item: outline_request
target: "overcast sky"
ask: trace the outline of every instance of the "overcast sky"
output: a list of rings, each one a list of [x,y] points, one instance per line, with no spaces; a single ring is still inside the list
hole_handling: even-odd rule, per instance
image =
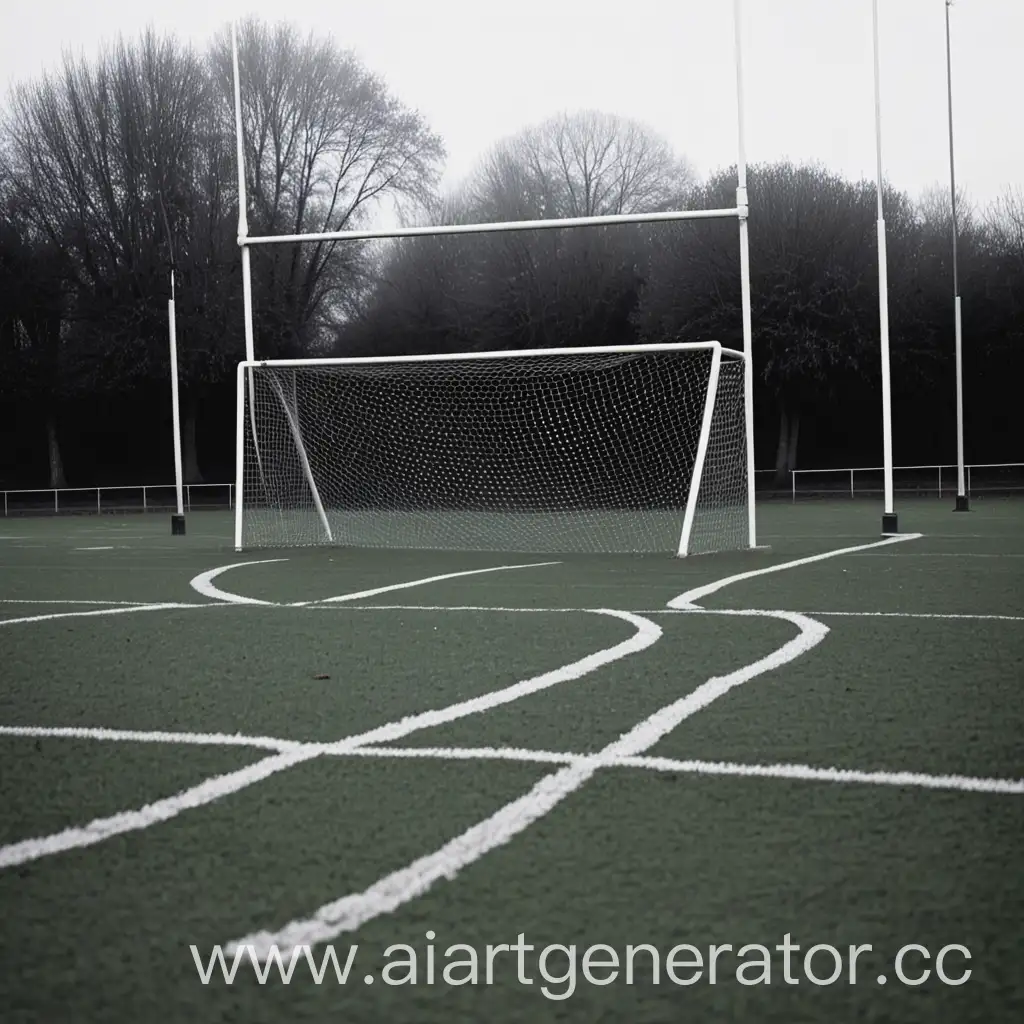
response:
[[[58,65],[64,47],[89,56],[120,33],[133,36],[148,24],[201,45],[232,18],[252,13],[272,22],[285,17],[304,31],[329,34],[381,75],[404,102],[422,111],[449,147],[447,183],[458,181],[496,140],[556,112],[589,107],[642,119],[668,140],[702,175],[735,162],[737,149],[732,0],[291,0],[170,0],[4,0],[0,14],[0,81],[5,87]],[[871,0],[743,0],[748,161],[816,160],[852,177],[875,177]],[[1010,185],[1024,184],[1024,134],[1020,130],[1024,92],[1024,0],[956,0],[951,12],[957,183],[977,202],[986,203]],[[917,194],[933,186],[949,189],[944,0],[879,0],[884,171],[891,183]]]

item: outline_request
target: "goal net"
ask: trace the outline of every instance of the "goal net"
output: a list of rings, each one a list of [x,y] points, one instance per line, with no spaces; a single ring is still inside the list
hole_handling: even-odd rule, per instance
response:
[[[523,552],[657,552],[683,555],[747,548],[749,520],[743,354],[709,343],[432,356],[242,362],[238,375],[236,549],[317,545]]]

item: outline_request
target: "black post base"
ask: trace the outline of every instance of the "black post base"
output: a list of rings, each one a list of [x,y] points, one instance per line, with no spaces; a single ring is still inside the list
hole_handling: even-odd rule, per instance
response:
[[[956,498],[956,503],[954,511],[959,512],[965,512],[969,511],[969,498],[965,495],[958,495]]]
[[[185,535],[186,531],[185,519],[185,515],[172,514],[171,519],[171,531],[172,535]]]
[[[894,535],[898,534],[898,521],[896,513],[883,513],[882,522],[882,532],[883,536]]]

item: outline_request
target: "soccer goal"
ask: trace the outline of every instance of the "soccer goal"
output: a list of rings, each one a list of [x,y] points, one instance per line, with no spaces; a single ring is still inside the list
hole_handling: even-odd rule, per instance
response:
[[[753,465],[753,403],[748,225],[739,0],[735,0],[738,143],[736,206],[526,221],[254,236],[248,231],[241,99],[237,44],[232,30],[239,207],[238,240],[241,251],[246,350],[237,379],[235,549],[320,545],[535,552],[655,552],[681,556],[756,547]],[[718,218],[738,223],[743,351],[708,342],[327,359],[258,360],[255,353],[250,255],[251,246],[567,229]]]
[[[742,353],[711,343],[378,358],[283,360],[241,364],[238,373],[236,548],[319,545],[536,552],[656,552],[686,555],[746,547],[749,534]]]

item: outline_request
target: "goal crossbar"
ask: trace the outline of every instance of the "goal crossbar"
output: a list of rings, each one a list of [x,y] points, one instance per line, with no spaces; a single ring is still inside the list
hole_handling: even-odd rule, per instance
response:
[[[548,347],[516,350],[493,350],[458,353],[416,354],[351,357],[322,357],[242,361],[240,369],[255,367],[314,367],[413,363],[473,362],[491,360],[589,355],[627,355],[648,352],[719,350],[724,356],[743,360],[744,355],[741,351],[721,346],[717,341],[650,343],[621,346]]]
[[[736,204],[729,208],[676,210],[500,222],[416,226],[271,235],[250,235],[248,229],[244,138],[238,49],[235,22],[231,23],[232,66],[238,181],[238,222],[237,241],[241,251],[246,359],[239,366],[238,402],[241,409],[247,402],[243,377],[248,377],[248,394],[254,457],[262,482],[267,484],[264,462],[257,435],[255,373],[273,363],[256,360],[254,339],[250,255],[253,245],[299,244],[536,231],[694,220],[736,219],[739,231],[740,257],[742,353],[720,347],[713,353],[716,366],[739,355],[743,369],[743,404],[742,419],[746,460],[747,547],[756,548],[756,522],[754,486],[752,324],[750,290],[747,177],[744,132],[744,98],[741,17],[741,0],[733,0],[738,144]],[[328,367],[330,360],[295,360],[273,364],[282,367]],[[287,400],[279,395],[277,400],[289,422],[289,430],[301,440],[301,433],[293,430]],[[237,439],[240,453],[247,432],[240,412],[237,423]],[[388,357],[391,362],[417,362],[438,357]],[[496,354],[476,353],[450,357],[455,358],[497,358]],[[321,506],[312,472],[308,476],[318,510]],[[645,350],[653,352],[666,350],[653,345]],[[559,350],[536,352],[550,355]],[[516,356],[535,354],[516,352]],[[731,386],[732,370],[727,375]],[[574,350],[578,354],[592,350]]]
[[[239,234],[239,245],[312,243],[330,241],[351,241],[415,237],[434,237],[448,235],[484,234],[606,226],[734,218],[745,216],[745,211],[739,207],[725,208],[661,211],[644,213],[611,214],[566,218],[402,227],[256,236]]]

